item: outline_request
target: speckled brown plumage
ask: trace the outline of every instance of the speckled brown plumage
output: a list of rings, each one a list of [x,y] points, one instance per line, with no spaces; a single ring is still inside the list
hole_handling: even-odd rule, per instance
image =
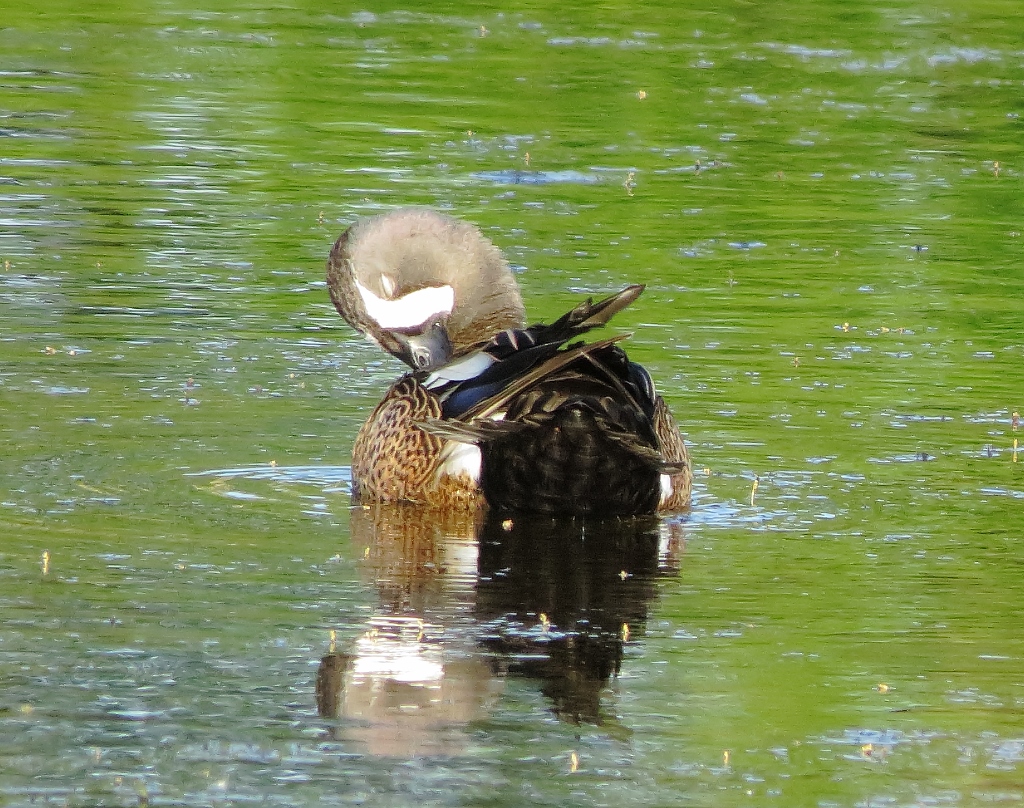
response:
[[[473,508],[481,502],[475,482],[464,476],[455,477],[439,476],[439,465],[445,441],[420,429],[417,425],[426,419],[441,417],[441,408],[436,398],[412,376],[405,376],[392,386],[361,428],[354,443],[352,473],[354,498],[361,502],[404,502],[442,507]]]

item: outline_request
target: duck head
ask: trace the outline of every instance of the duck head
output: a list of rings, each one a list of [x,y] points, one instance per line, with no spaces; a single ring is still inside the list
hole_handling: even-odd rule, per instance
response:
[[[416,370],[432,370],[465,353],[502,330],[524,326],[525,311],[514,276],[500,251],[472,225],[427,209],[409,208],[359,220],[342,234],[333,247],[327,265],[327,282],[333,304],[348,323]]]

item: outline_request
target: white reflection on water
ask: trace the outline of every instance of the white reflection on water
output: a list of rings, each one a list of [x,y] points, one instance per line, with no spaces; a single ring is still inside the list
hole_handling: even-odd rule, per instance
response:
[[[351,468],[347,466],[300,465],[296,466],[255,465],[188,473],[188,477],[215,477],[223,479],[245,479],[308,484],[323,487],[329,491],[348,490],[351,483]]]

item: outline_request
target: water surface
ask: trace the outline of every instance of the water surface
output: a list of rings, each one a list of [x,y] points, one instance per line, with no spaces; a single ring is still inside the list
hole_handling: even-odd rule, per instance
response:
[[[212,12],[161,1],[129,12],[113,4],[5,8],[0,36],[0,261],[0,793],[9,804],[718,805],[993,805],[1024,800],[1021,541],[1024,478],[1016,450],[1024,361],[1021,130],[1024,46],[1016,3],[808,2],[774,5],[612,4],[567,15],[560,6],[387,6],[364,10],[231,4]],[[553,528],[350,508],[347,463],[356,428],[400,367],[347,329],[328,302],[322,268],[333,239],[358,216],[409,204],[431,205],[478,223],[515,264],[531,317],[550,320],[581,297],[646,282],[645,296],[616,320],[684,426],[697,468],[695,506],[683,519]]]

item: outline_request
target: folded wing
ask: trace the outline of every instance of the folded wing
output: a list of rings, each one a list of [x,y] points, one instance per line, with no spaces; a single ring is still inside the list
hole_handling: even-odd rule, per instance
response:
[[[632,286],[596,303],[585,301],[551,324],[503,331],[474,353],[423,379],[441,404],[441,416],[422,420],[419,427],[433,436],[479,446],[482,455],[480,484],[488,504],[500,510],[579,514],[630,514],[656,511],[664,493],[663,477],[690,473],[685,451],[663,452],[665,440],[657,434],[666,411],[646,370],[629,360],[619,344],[626,334],[590,343],[569,342],[606,322],[640,296],[643,286]],[[676,431],[672,448],[683,445]]]

